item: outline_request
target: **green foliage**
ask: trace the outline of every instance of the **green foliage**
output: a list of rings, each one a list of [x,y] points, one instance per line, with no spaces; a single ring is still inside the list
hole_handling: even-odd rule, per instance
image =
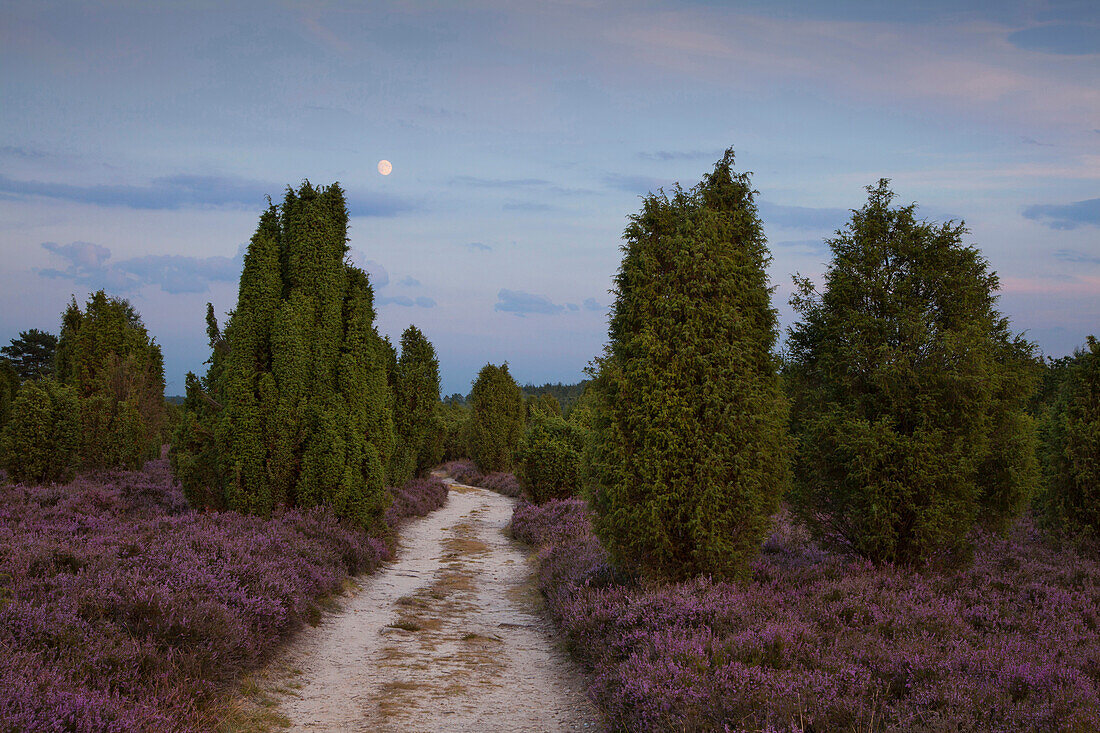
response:
[[[402,335],[400,357],[393,366],[394,418],[396,443],[390,466],[390,480],[396,486],[402,485],[420,471],[438,463],[436,456],[442,454],[442,422],[436,413],[440,397],[438,360],[433,346],[419,329],[410,325]]]
[[[373,292],[365,272],[346,263],[348,216],[343,193],[338,184],[317,188],[306,182],[296,191],[288,187],[283,203],[264,211],[248,248],[241,277],[237,307],[222,330],[208,305],[207,329],[213,351],[207,375],[201,380],[189,374],[185,411],[173,441],[172,465],[192,504],[228,508],[267,516],[279,505],[309,506],[327,503],[338,514],[366,527],[380,522],[386,504],[385,469],[394,451],[393,400],[389,385],[388,346],[374,327]]]
[[[74,298],[61,318],[63,323],[56,353],[56,375],[58,380],[73,387],[80,401],[81,433],[80,468],[87,470],[140,467],[144,461],[158,456],[165,434],[167,415],[164,403],[164,368],[160,347],[149,336],[137,312],[127,300],[108,296],[101,290],[91,296],[82,312]]]
[[[1050,529],[1071,539],[1094,544],[1100,540],[1100,341],[1089,335],[1085,349],[1077,351],[1068,363],[1052,409],[1046,415],[1043,425],[1043,467],[1046,481],[1041,503],[1044,510],[1044,519]]]
[[[525,422],[525,408],[521,390],[510,374],[506,363],[499,367],[489,364],[482,368],[473,386],[471,399],[472,409],[469,446],[474,460],[484,472],[511,470],[514,464],[515,454],[523,437]]]
[[[471,456],[472,452],[470,448],[473,422],[471,416],[472,410],[463,403],[445,402],[440,407],[437,414],[443,426],[442,445],[442,455],[440,460],[445,461],[457,460]]]
[[[593,437],[584,462],[597,532],[618,566],[650,576],[677,578],[705,574],[721,577],[741,577],[758,551],[787,480],[786,406],[772,353],[777,327],[765,269],[770,260],[747,174],[733,174],[731,149],[699,185],[687,192],[677,187],[672,196],[649,195],[625,231],[624,257],[618,275],[607,350],[588,389],[593,393]]]
[[[521,449],[517,476],[534,502],[542,503],[550,499],[571,497],[578,492],[580,462],[585,443],[585,435],[576,425],[556,415],[536,414]]]
[[[11,418],[0,433],[0,452],[10,479],[15,482],[28,483],[44,483],[63,482],[72,478],[78,457],[80,426],[78,400],[74,389],[51,380],[26,381],[19,390],[13,405]]]
[[[804,319],[790,331],[790,361],[785,374],[794,404],[792,424],[798,438],[794,507],[817,533],[876,561],[947,563],[965,558],[969,552],[966,536],[981,512],[994,527],[1008,523],[1028,499],[1035,479],[1034,423],[1024,412],[1035,382],[1033,345],[1010,334],[1007,321],[994,309],[997,280],[975,248],[962,245],[963,225],[917,222],[914,205],[891,209],[893,195],[884,179],[869,189],[869,201],[829,243],[834,254],[820,295],[808,279],[795,278],[799,290],[791,302]]]
[[[10,345],[0,348],[0,353],[10,361],[10,365],[20,381],[49,377],[53,373],[54,361],[58,340],[55,335],[35,329],[19,332],[18,338],[11,340]]]
[[[539,417],[562,416],[562,410],[561,405],[553,394],[549,393],[543,393],[539,395],[528,395],[525,401],[526,417],[529,424]]]
[[[20,381],[14,367],[5,359],[0,359],[0,431],[10,419],[13,404]],[[2,461],[2,454],[0,454],[0,461]]]

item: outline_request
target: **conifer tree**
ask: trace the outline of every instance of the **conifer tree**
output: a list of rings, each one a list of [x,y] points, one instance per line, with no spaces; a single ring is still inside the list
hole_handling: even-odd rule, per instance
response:
[[[562,418],[558,415],[536,412],[522,445],[517,475],[527,492],[535,503],[542,503],[550,499],[571,497],[578,492],[580,463],[585,441],[584,433],[577,425]]]
[[[0,456],[11,480],[20,483],[51,483],[67,481],[72,477],[78,458],[80,424],[77,395],[73,388],[48,379],[29,380],[22,385],[14,401],[11,418],[0,433]]]
[[[436,452],[427,445],[435,439],[439,422],[436,411],[440,396],[438,360],[433,346],[419,329],[410,325],[401,336],[401,355],[394,366],[394,419],[396,443],[391,464],[390,479],[396,485],[402,485],[418,471],[430,467],[427,463]]]
[[[1034,424],[1024,412],[1034,384],[1032,345],[1011,336],[1007,322],[995,309],[997,280],[976,248],[962,245],[963,224],[917,222],[914,205],[894,208],[887,180],[868,191],[869,201],[829,243],[833,253],[821,294],[808,279],[796,278],[800,291],[792,301],[804,320],[790,331],[790,378],[795,391],[794,420],[798,433],[794,506],[819,534],[875,561],[949,563],[964,559],[969,551],[966,538],[982,507],[994,525],[1005,525],[1029,497],[1034,478]]]
[[[1076,352],[1068,364],[1052,408],[1044,419],[1044,471],[1046,483],[1041,503],[1047,525],[1054,533],[1085,544],[1097,545],[1100,541],[1100,341],[1089,335],[1085,348]]]
[[[19,333],[18,337],[11,340],[10,344],[0,349],[0,354],[6,357],[20,380],[37,379],[48,377],[53,373],[54,358],[58,340],[55,335],[35,329],[30,329]]]
[[[138,313],[127,300],[110,296],[101,290],[90,296],[82,312],[74,298],[62,316],[62,328],[55,355],[55,372],[58,380],[73,387],[79,400],[82,439],[80,467],[89,471],[121,467],[138,468],[144,461],[159,456],[167,419],[164,403],[164,370],[161,349],[149,335]]]
[[[515,454],[523,437],[525,422],[525,409],[522,391],[510,374],[506,363],[499,367],[489,364],[482,368],[474,384],[471,397],[470,438],[472,457],[481,469],[486,472],[511,470],[514,464]]]
[[[360,526],[379,523],[388,497],[384,489],[385,469],[393,451],[392,398],[387,380],[386,347],[374,326],[373,293],[366,273],[346,263],[348,213],[340,186],[314,187],[306,181],[297,191],[288,188],[282,206],[268,205],[245,255],[237,306],[222,331],[210,311],[207,320],[213,354],[210,369],[202,381],[189,374],[186,410],[172,450],[173,465],[192,502],[266,515],[279,505],[309,506],[325,504]]]
[[[593,392],[593,435],[585,461],[597,532],[618,567],[652,577],[682,578],[702,574],[724,577],[742,576],[763,540],[785,484],[787,452],[786,410],[773,353],[777,326],[765,269],[770,260],[747,174],[733,173],[733,152],[729,149],[713,171],[689,192],[676,187],[672,196],[649,195],[626,229],[623,261],[617,276],[608,347],[589,390]]]
[[[12,406],[20,381],[15,370],[7,359],[0,358],[0,431],[10,418]]]

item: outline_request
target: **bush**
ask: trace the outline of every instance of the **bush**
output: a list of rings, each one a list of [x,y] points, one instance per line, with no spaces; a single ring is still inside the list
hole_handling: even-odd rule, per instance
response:
[[[19,483],[50,483],[68,481],[72,476],[77,463],[80,440],[80,412],[75,390],[51,380],[25,382],[19,390],[12,406],[12,416],[0,434],[0,452],[10,480]]]
[[[1044,470],[1046,485],[1042,502],[1048,526],[1056,533],[1090,544],[1100,543],[1100,341],[1090,335],[1085,348],[1076,352],[1058,392],[1053,408],[1044,420]]]
[[[771,305],[766,267],[770,259],[747,175],[732,173],[733,153],[730,149],[700,184],[688,192],[648,196],[626,230],[623,261],[616,279],[617,296],[613,307],[607,351],[589,391],[595,389],[594,430],[586,463],[597,533],[621,570],[671,578],[705,574],[726,577],[743,575],[764,538],[787,479],[786,405],[772,352],[777,336],[776,314]]]
[[[537,414],[525,439],[520,455],[518,477],[534,502],[541,503],[553,498],[566,498],[577,493],[579,486],[580,457],[584,447],[584,435],[576,426],[559,417]]]
[[[970,552],[968,534],[981,513],[994,527],[1010,524],[1030,497],[1035,478],[1034,423],[1025,412],[1035,383],[1033,346],[1010,333],[1007,322],[994,308],[998,281],[975,248],[962,245],[963,225],[917,222],[914,205],[891,209],[893,195],[884,179],[869,189],[869,201],[829,243],[833,254],[820,295],[808,279],[795,278],[800,292],[791,301],[804,320],[791,330],[788,378],[794,397],[793,425],[798,437],[794,507],[821,538],[876,561],[944,564],[964,560]]]
[[[512,469],[516,453],[523,436],[525,421],[525,408],[522,393],[519,386],[511,376],[506,363],[499,367],[489,364],[482,368],[473,386],[470,437],[471,456],[481,469],[488,471],[507,471]]]

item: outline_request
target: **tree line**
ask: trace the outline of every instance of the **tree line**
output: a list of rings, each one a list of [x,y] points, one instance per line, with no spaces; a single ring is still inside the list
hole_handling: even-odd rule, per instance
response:
[[[790,329],[783,353],[766,270],[770,257],[748,174],[734,172],[732,149],[696,187],[649,194],[626,228],[606,346],[581,385],[519,386],[505,364],[484,366],[468,395],[440,399],[436,351],[420,330],[410,325],[396,347],[377,332],[370,278],[347,261],[347,210],[340,186],[288,188],[283,201],[264,210],[246,253],[236,307],[222,327],[208,304],[209,368],[204,376],[189,374],[183,407],[165,406],[161,352],[128,302],[97,292],[81,310],[74,301],[63,314],[60,338],[29,330],[4,349],[0,369],[0,458],[14,481],[60,481],[74,472],[140,465],[171,435],[171,464],[192,505],[269,515],[279,507],[324,504],[360,527],[377,527],[387,502],[386,484],[397,484],[445,459],[472,457],[483,471],[515,471],[533,501],[581,494],[593,508],[595,529],[620,569],[650,577],[742,577],[769,529],[770,518],[784,500],[821,541],[881,562],[945,565],[966,561],[975,526],[1003,529],[1032,506],[1052,535],[1086,543],[1100,541],[1100,347],[1093,337],[1073,356],[1044,361],[996,308],[997,277],[960,224],[918,220],[915,205],[898,206],[886,180],[868,188],[868,201],[828,243],[831,255],[821,286],[796,275],[792,304],[802,319]]]

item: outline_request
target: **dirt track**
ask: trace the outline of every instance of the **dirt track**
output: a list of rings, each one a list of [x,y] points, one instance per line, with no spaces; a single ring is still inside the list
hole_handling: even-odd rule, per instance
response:
[[[586,698],[578,672],[552,641],[546,623],[537,612],[537,594],[530,582],[531,570],[522,547],[504,534],[515,500],[483,489],[453,484],[445,507],[404,527],[397,559],[363,580],[360,588],[341,602],[340,612],[327,615],[319,626],[303,632],[273,666],[282,680],[279,712],[290,720],[292,731],[552,731],[599,730],[598,716]]]

